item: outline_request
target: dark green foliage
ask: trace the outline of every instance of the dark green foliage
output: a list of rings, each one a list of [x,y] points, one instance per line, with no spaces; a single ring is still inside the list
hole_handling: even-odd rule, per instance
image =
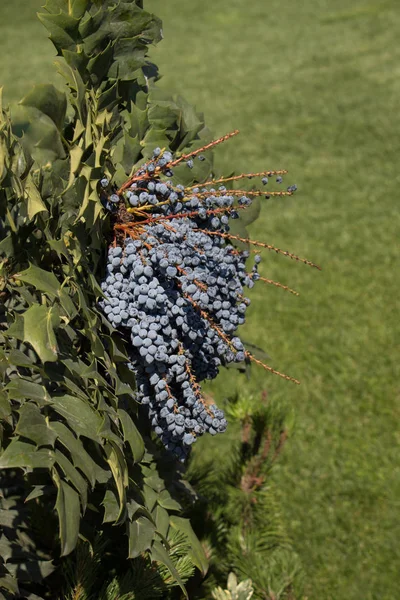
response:
[[[0,377],[0,598],[91,600],[179,598],[188,593],[194,598],[209,594],[214,584],[224,585],[231,569],[244,578],[251,576],[257,598],[289,598],[298,583],[298,564],[282,528],[276,501],[265,481],[282,439],[283,416],[244,402],[243,441],[233,443],[227,460],[215,465],[197,453],[188,475],[194,487],[184,480],[181,468],[164,456],[132,396],[136,382],[126,365],[128,340],[113,329],[97,308],[106,250],[110,239],[110,221],[103,211],[99,181],[104,175],[118,187],[149,157],[155,146],[166,147],[178,154],[201,147],[212,139],[202,117],[180,97],[171,97],[157,88],[158,69],[147,60],[147,46],[161,40],[161,22],[143,10],[140,0],[115,3],[96,0],[49,0],[40,16],[60,57],[58,67],[67,84],[63,92],[48,84],[39,84],[20,102],[28,114],[26,122],[16,126],[0,103]],[[206,180],[212,175],[212,155],[208,152],[204,161],[196,161],[194,168],[177,167],[174,180],[185,185]],[[237,224],[237,234],[247,237],[245,226],[258,217],[259,203]],[[212,572],[203,586],[202,580],[208,569],[207,558],[211,558]],[[234,404],[231,417],[242,418]]]
[[[146,59],[147,45],[160,39],[160,22],[134,2],[114,3],[57,0],[48,2],[40,17],[63,60],[59,66],[67,82],[67,94],[49,85],[38,85],[20,102],[31,114],[21,141],[13,133],[9,112],[0,107],[1,340],[1,410],[0,467],[2,482],[0,497],[0,588],[11,594],[35,589],[35,594],[53,598],[58,585],[57,574],[41,583],[76,547],[79,535],[90,541],[96,533],[115,524],[115,535],[127,534],[119,543],[122,558],[137,558],[148,550],[147,569],[151,560],[164,564],[170,575],[160,570],[158,577],[169,586],[183,583],[196,564],[203,572],[208,567],[187,520],[172,520],[171,513],[180,512],[180,504],[170,496],[168,483],[181,479],[173,464],[168,465],[168,478],[143,424],[138,428],[137,407],[131,396],[135,383],[126,365],[125,340],[115,332],[96,308],[101,292],[97,280],[103,265],[109,227],[98,193],[98,181],[104,173],[118,183],[158,142],[179,150],[208,136],[202,118],[182,101],[158,96],[152,85],[155,71]],[[192,548],[183,564],[176,562],[168,540],[177,536]],[[211,169],[208,161],[201,176],[206,177]]]

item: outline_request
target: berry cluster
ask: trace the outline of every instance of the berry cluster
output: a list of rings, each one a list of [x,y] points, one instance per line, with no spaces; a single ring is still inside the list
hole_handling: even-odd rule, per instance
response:
[[[251,288],[258,278],[284,288],[281,284],[261,278],[258,273],[260,255],[256,254],[251,271],[245,269],[250,252],[237,250],[231,242],[243,239],[230,234],[229,223],[252,203],[251,196],[262,193],[227,189],[221,184],[217,189],[209,186],[245,177],[241,176],[207,182],[199,186],[174,185],[170,179],[162,180],[160,176],[171,177],[175,165],[185,159],[188,168],[193,168],[193,159],[200,151],[175,159],[170,152],[156,148],[150,161],[141,167],[121,189],[107,196],[104,205],[113,212],[115,239],[108,252],[107,274],[101,285],[105,296],[100,305],[112,325],[129,331],[131,340],[130,367],[135,373],[137,381],[137,398],[143,405],[147,405],[152,427],[167,449],[183,461],[195,439],[207,431],[212,435],[225,431],[227,425],[223,411],[205,401],[198,382],[216,377],[219,366],[253,359],[269,371],[276,372],[251,356],[235,333],[239,325],[244,323],[246,309],[251,301],[243,295],[245,288]],[[266,177],[276,174],[280,183],[282,171],[254,174]],[[296,188],[292,185],[287,192],[271,192],[276,195],[291,195]],[[110,185],[106,178],[100,184],[105,190]],[[281,251],[265,244],[254,243],[259,246]]]

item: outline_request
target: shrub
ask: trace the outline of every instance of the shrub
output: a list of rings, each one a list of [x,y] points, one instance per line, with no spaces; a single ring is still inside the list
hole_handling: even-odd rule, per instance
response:
[[[173,152],[176,164],[185,160],[190,168],[176,169],[173,183],[188,187],[214,180],[211,136],[201,116],[181,98],[168,96],[157,89],[158,69],[147,59],[147,47],[161,40],[161,21],[144,10],[140,0],[114,3],[108,0],[49,0],[40,16],[60,57],[58,67],[65,80],[64,92],[48,84],[37,85],[21,102],[30,117],[17,133],[8,110],[0,104],[0,347],[2,387],[0,394],[0,587],[4,598],[164,598],[187,594],[185,583],[198,595],[202,589],[195,569],[204,576],[209,568],[205,548],[194,533],[188,515],[196,522],[196,493],[185,479],[183,467],[164,450],[152,433],[148,416],[138,401],[130,337],[114,328],[100,308],[105,296],[100,284],[104,277],[108,246],[115,238],[116,224],[122,224],[109,203],[110,193],[124,206],[127,184],[151,176],[145,173],[157,147]],[[268,439],[275,420],[253,415],[245,427],[256,438],[242,442],[239,461],[224,474],[227,484],[220,499],[227,500],[235,485],[248,496],[249,491],[237,473],[251,469],[267,458],[260,440]],[[219,526],[225,527],[215,546],[222,563],[208,583],[223,582],[232,565],[240,572],[242,542],[236,540],[245,512],[228,516],[224,507],[219,524],[203,516],[210,540]],[[245,225],[258,215],[256,202],[243,221],[221,234],[242,249],[249,243]],[[231,186],[241,176],[218,179]],[[253,547],[245,571],[252,569],[251,558],[260,548]],[[190,161],[204,146],[204,160]],[[253,352],[242,357],[263,365]],[[265,584],[251,573],[256,590]],[[194,482],[208,479],[189,471]],[[244,195],[233,188],[228,192],[233,198]],[[262,477],[256,491],[265,494]],[[230,560],[221,560],[228,545]],[[174,162],[169,159],[163,172]]]

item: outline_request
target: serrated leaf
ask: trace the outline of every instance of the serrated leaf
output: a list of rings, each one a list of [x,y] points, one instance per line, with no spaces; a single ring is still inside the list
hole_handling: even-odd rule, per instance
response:
[[[54,487],[47,485],[35,485],[32,490],[25,499],[23,503],[26,503],[32,500],[45,495],[54,491]]]
[[[30,444],[14,439],[11,442],[0,456],[0,468],[15,468],[19,467],[24,468],[39,468],[50,469],[54,462],[54,453],[50,450],[42,448],[36,451],[36,447]]]
[[[55,456],[56,462],[60,465],[66,477],[69,481],[76,489],[79,493],[83,512],[86,510],[87,500],[87,485],[84,479],[77,470],[61,451],[55,450]]]
[[[141,110],[135,103],[131,102],[129,114],[129,120],[128,122],[130,125],[129,133],[131,137],[138,137],[139,140],[143,139],[146,132],[149,127],[149,122],[147,114],[147,110]]]
[[[9,399],[8,399],[6,394],[2,391],[0,391],[0,420],[7,420],[8,422],[8,419],[11,414],[11,405]]]
[[[240,220],[244,226],[248,226],[252,223],[259,217],[261,209],[261,204],[260,199],[257,197],[252,199],[251,205],[244,210],[241,210],[239,214]]]
[[[20,378],[11,380],[5,389],[6,389],[10,398],[11,399],[24,401],[28,398],[38,402],[41,406],[51,401],[51,397],[44,386],[25,379]]]
[[[160,533],[163,538],[167,538],[170,523],[169,520],[169,514],[165,509],[158,505],[153,511],[152,515],[156,523],[157,528],[157,532]]]
[[[143,147],[143,154],[146,159],[152,156],[152,153],[155,147],[163,148],[164,147],[169,149],[170,140],[169,140],[165,129],[160,129],[150,128],[147,132],[141,143]]]
[[[59,524],[59,530],[61,549],[61,556],[65,556],[71,553],[75,548],[78,540],[80,520],[80,503],[78,493],[70,486],[60,478],[56,471],[53,471],[53,477],[58,489],[57,498],[55,508],[58,514]]]
[[[129,551],[127,556],[131,559],[138,557],[143,552],[149,549],[151,546],[156,529],[155,525],[150,520],[143,516],[141,516],[136,520],[128,522]]]
[[[145,483],[151,487],[152,489],[158,493],[161,493],[165,488],[165,484],[163,480],[153,471],[152,474],[144,478]]]
[[[100,52],[95,53],[93,57],[88,61],[87,68],[88,72],[95,78],[94,80],[97,84],[97,81],[102,79],[107,72],[111,65],[113,61],[114,49],[113,45],[110,41],[106,48]]]
[[[64,417],[73,431],[79,436],[84,436],[96,441],[100,441],[100,437],[98,433],[102,424],[102,419],[100,415],[92,409],[88,402],[83,401],[81,398],[69,395],[54,397],[52,408],[59,414]]]
[[[59,324],[59,317],[57,312],[54,307],[48,307],[36,304],[30,307],[22,316],[18,315],[15,322],[11,325],[6,334],[9,337],[15,337],[30,344],[35,350],[42,362],[53,362],[57,360],[58,356],[58,352],[57,343],[54,330]]]
[[[171,103],[165,103],[167,102],[160,103],[152,102],[150,94],[149,107],[147,113],[149,122],[151,126],[157,129],[163,129],[168,130],[173,129],[177,129],[177,121],[179,122],[180,111],[177,105],[171,101]]]
[[[49,212],[34,182],[31,174],[29,173],[26,179],[25,186],[25,191],[27,195],[27,212],[28,216],[31,220],[40,212]]]
[[[122,409],[118,409],[118,416],[120,420],[122,426],[124,437],[124,442],[129,444],[135,462],[139,462],[142,460],[145,450],[143,439],[138,430],[136,426],[132,420],[130,416],[126,411]]]
[[[19,595],[19,589],[17,580],[10,575],[6,575],[0,578],[0,590],[2,589],[11,592],[14,596]],[[0,600],[10,600],[10,596],[4,596],[0,591]]]
[[[45,418],[41,413],[39,408],[33,403],[28,401],[19,409],[19,419],[16,428],[16,433],[36,443],[37,447],[49,445],[53,447],[57,436],[49,427]]]
[[[50,118],[58,130],[61,131],[63,127],[65,119],[67,107],[67,99],[65,93],[61,92],[51,84],[37,84],[20,102],[21,105],[26,107],[33,108]]]
[[[157,561],[165,565],[182,590],[185,596],[185,598],[189,598],[185,587],[183,582],[180,577],[178,572],[175,567],[172,561],[163,545],[159,541],[154,541],[151,550],[151,557],[153,561]]]
[[[60,284],[57,278],[53,273],[42,269],[33,264],[30,264],[29,268],[15,275],[15,278],[31,285],[37,289],[55,296],[58,296],[60,289]]]
[[[170,526],[183,533],[187,536],[190,546],[189,555],[193,563],[197,566],[204,576],[205,576],[208,570],[208,563],[206,555],[202,545],[193,530],[189,520],[173,515],[170,518]]]
[[[16,365],[14,366],[32,367],[33,363],[33,360],[23,352],[17,349],[13,349],[10,353],[8,359],[9,364]]]
[[[143,492],[143,494],[146,507],[149,511],[152,511],[157,502],[158,494],[152,488],[145,484],[143,484],[142,494]]]
[[[67,426],[60,422],[50,422],[50,426],[56,433],[59,440],[70,454],[74,465],[77,468],[85,475],[93,487],[97,481],[100,483],[105,483],[108,478],[108,473],[97,464],[86,451],[82,443]]]
[[[120,162],[124,168],[126,174],[131,174],[132,168],[137,162],[141,156],[142,148],[138,137],[131,137],[126,132],[120,143],[123,143],[123,150],[122,157]]]
[[[89,2],[89,0],[68,0],[68,14],[78,19],[82,18],[85,12]]]
[[[49,37],[60,55],[63,49],[72,50],[76,48],[75,40],[78,31],[79,21],[78,19],[74,19],[68,23],[66,21],[67,15],[63,14],[57,15],[53,15],[46,13],[37,13],[38,18],[50,33]]]
[[[171,497],[170,493],[166,490],[163,490],[158,496],[157,500],[160,505],[164,508],[168,510],[182,510],[182,506],[175,500]]]
[[[126,515],[126,490],[129,484],[128,470],[124,455],[115,443],[109,440],[104,448],[107,462],[110,466],[117,489],[118,493],[120,508],[118,518],[117,520],[123,520]]]
[[[230,233],[231,235],[240,237],[245,239],[249,239],[249,234],[244,224],[240,218],[233,220],[231,219],[229,224],[230,228]],[[242,251],[249,249],[249,243],[239,241],[234,239],[229,239],[230,243],[237,248]]]
[[[111,489],[106,491],[105,495],[101,504],[104,506],[104,514],[103,523],[107,523],[109,522],[113,523],[117,522],[120,512],[120,506],[117,497]]]

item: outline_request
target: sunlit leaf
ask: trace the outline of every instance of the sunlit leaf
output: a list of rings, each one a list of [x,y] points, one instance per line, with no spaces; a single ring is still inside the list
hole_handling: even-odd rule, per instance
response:
[[[67,101],[65,93],[61,92],[51,84],[37,84],[20,102],[21,105],[26,107],[33,108],[44,114],[52,120],[59,131],[61,129],[64,123],[67,106]],[[51,18],[46,15],[47,19]]]
[[[186,598],[189,598],[183,582],[180,577],[178,572],[175,567],[168,553],[162,544],[158,541],[154,541],[151,550],[151,559],[165,565],[178,584],[181,588]]]
[[[73,431],[79,436],[85,436],[96,441],[100,441],[99,432],[102,422],[100,415],[92,409],[88,403],[77,397],[69,395],[54,397],[52,408],[59,414],[65,418]]]
[[[35,442],[38,447],[49,445],[53,447],[57,436],[53,430],[49,427],[48,422],[35,404],[31,402],[25,402],[19,411],[19,419],[17,424],[16,431],[19,435]]]
[[[9,468],[17,468],[17,467],[34,469],[35,468],[49,469],[54,464],[54,453],[50,450],[42,448],[37,450],[34,445],[14,439],[11,442],[0,456],[0,468],[8,469]]]
[[[141,516],[136,520],[128,522],[129,548],[129,558],[135,558],[150,548],[156,529],[155,525],[150,520],[143,516]]]
[[[31,220],[40,212],[48,211],[48,210],[32,178],[31,174],[29,174],[26,180],[25,185],[25,191],[27,195],[27,212],[28,216]]]
[[[56,361],[58,357],[58,349],[54,329],[58,327],[59,323],[59,317],[57,311],[52,307],[35,304],[25,311],[8,330],[7,335],[15,337],[31,344],[43,362],[47,361],[52,362]]]
[[[124,435],[124,441],[129,444],[135,462],[140,462],[143,457],[145,449],[143,440],[136,426],[129,415],[126,411],[122,409],[118,409],[118,415],[121,422]]]
[[[203,547],[193,530],[189,520],[173,515],[170,518],[170,523],[171,527],[184,533],[188,538],[190,545],[189,555],[194,564],[197,566],[204,576],[208,570],[208,561]]]
[[[53,477],[58,489],[57,498],[55,508],[58,514],[61,551],[61,556],[65,556],[69,554],[75,549],[78,538],[80,519],[80,503],[78,493],[68,484],[62,480],[54,470]]]

